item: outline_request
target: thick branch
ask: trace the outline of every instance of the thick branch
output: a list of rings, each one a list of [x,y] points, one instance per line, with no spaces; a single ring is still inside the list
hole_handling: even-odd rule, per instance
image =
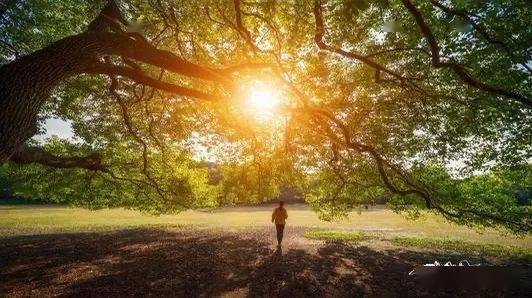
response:
[[[168,51],[159,49],[145,42],[136,40],[124,35],[115,33],[105,32],[92,33],[88,31],[87,35],[94,34],[95,42],[101,44],[102,55],[115,55],[143,62],[169,71],[187,76],[208,80],[222,84],[231,88],[232,83],[229,79],[210,68],[200,66],[190,62]]]
[[[517,93],[500,88],[483,83],[473,78],[469,72],[463,67],[457,63],[451,62],[445,62],[441,61],[441,57],[439,51],[439,46],[435,37],[423,18],[420,11],[414,6],[410,0],[401,0],[410,13],[414,18],[422,34],[427,40],[432,57],[432,65],[436,68],[448,68],[452,70],[466,85],[491,94],[497,96],[504,96],[520,102],[528,106],[532,106],[532,100]]]
[[[115,2],[111,1],[102,12],[98,21],[92,24],[87,32],[66,37],[32,53],[0,67],[0,100],[2,104],[0,111],[0,163],[7,161],[18,148],[35,133],[35,125],[38,113],[52,90],[61,82],[70,77],[85,73],[98,73],[97,69],[100,65],[102,58],[107,59],[111,56],[116,56],[130,65],[140,62],[191,78],[198,78],[218,83],[232,90],[233,86],[231,79],[215,70],[192,63],[168,51],[158,49],[137,34],[128,33],[123,30],[124,22],[121,18]],[[192,97],[213,100],[213,96],[194,90],[153,79],[133,67],[100,68],[101,73],[112,75],[121,75],[161,90]]]
[[[37,147],[32,147],[25,145],[23,145],[11,156],[10,161],[20,164],[28,164],[35,163],[56,168],[81,168],[93,171],[100,171],[107,172],[108,170],[106,166],[102,164],[102,162],[98,154],[94,153],[87,156],[75,157],[59,157],[47,152],[41,148]]]
[[[102,63],[96,63],[91,65],[87,72],[95,74],[104,74],[112,76],[120,76],[128,78],[138,83],[152,87],[160,90],[179,95],[212,101],[220,100],[217,96],[199,91],[197,90],[165,82],[151,77],[139,70],[129,67],[118,66]]]

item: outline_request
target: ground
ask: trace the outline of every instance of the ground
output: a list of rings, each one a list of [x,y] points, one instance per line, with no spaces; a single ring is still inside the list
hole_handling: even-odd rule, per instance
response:
[[[423,221],[408,221],[384,208],[373,208],[360,214],[354,213],[346,221],[333,223],[320,222],[315,214],[304,205],[288,206],[289,218],[282,250],[277,250],[274,244],[274,229],[269,221],[271,207],[226,208],[208,211],[188,211],[178,215],[155,217],[124,210],[91,211],[58,207],[0,206],[0,296],[132,296],[144,296],[148,294],[159,296],[348,296],[416,296],[429,293],[422,292],[408,280],[407,273],[418,265],[436,260],[457,262],[463,259],[476,263],[530,265],[532,237],[505,236],[495,231],[486,230],[481,233],[470,229],[449,224],[436,216],[427,216]]]

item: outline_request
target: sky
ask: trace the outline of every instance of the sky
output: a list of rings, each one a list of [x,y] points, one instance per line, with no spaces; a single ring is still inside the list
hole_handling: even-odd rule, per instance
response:
[[[58,118],[50,118],[46,120],[44,127],[46,133],[34,136],[33,139],[41,142],[48,137],[55,135],[61,138],[66,139],[73,139],[74,135],[72,128],[69,122],[62,120]]]

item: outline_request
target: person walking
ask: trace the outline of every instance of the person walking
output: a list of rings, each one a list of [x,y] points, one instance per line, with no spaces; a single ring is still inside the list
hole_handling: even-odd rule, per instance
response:
[[[272,214],[272,222],[275,223],[277,234],[278,249],[279,248],[280,248],[283,237],[284,229],[286,223],[286,219],[288,218],[287,210],[284,207],[284,203],[283,201],[279,201],[279,207],[275,208]]]

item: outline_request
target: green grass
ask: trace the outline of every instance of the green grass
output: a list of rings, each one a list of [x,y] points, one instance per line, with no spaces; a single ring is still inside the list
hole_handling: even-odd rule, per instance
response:
[[[142,227],[162,227],[192,226],[201,228],[236,229],[272,228],[271,217],[273,206],[249,207],[229,207],[210,210],[185,211],[178,214],[154,216],[130,210],[120,209],[107,209],[94,211],[78,208],[69,208],[61,206],[47,206],[5,205],[0,207],[0,237],[6,236],[74,232],[111,230]],[[368,210],[363,210],[361,214],[354,212],[345,220],[334,222],[324,222],[319,220],[316,214],[304,205],[288,205],[288,227],[295,226],[312,231],[343,231],[341,232],[310,232],[309,237],[313,239],[330,239],[345,240],[351,238],[359,242],[360,235],[375,237],[381,239],[407,238],[411,237],[437,239],[453,239],[472,242],[478,244],[496,244],[504,246],[509,245],[532,251],[532,236],[519,237],[510,235],[501,235],[499,231],[489,230],[477,231],[470,228],[449,223],[442,218],[434,215],[428,215],[422,219],[414,221],[408,220],[383,207],[372,207]]]
[[[516,262],[529,264],[532,263],[532,250],[514,246],[490,243],[481,243],[458,239],[421,237],[393,237],[393,238],[371,235],[358,231],[326,230],[308,230],[304,235],[307,239],[320,240],[357,242],[365,240],[372,240],[377,239],[383,241],[387,241],[401,247],[414,247],[421,248],[433,251],[443,251],[487,258],[500,258],[512,260]]]
[[[510,245],[505,245],[490,243],[481,244],[470,241],[454,239],[419,237],[396,237],[390,240],[396,245],[404,247],[418,247],[433,250],[441,250],[462,253],[472,255],[498,257],[506,257],[521,262],[528,263],[532,263],[532,250]]]
[[[310,230],[305,233],[305,237],[310,239],[319,240],[332,240],[348,241],[355,242],[365,240],[370,238],[362,232],[358,231],[337,231],[331,230],[333,231],[327,230]]]

